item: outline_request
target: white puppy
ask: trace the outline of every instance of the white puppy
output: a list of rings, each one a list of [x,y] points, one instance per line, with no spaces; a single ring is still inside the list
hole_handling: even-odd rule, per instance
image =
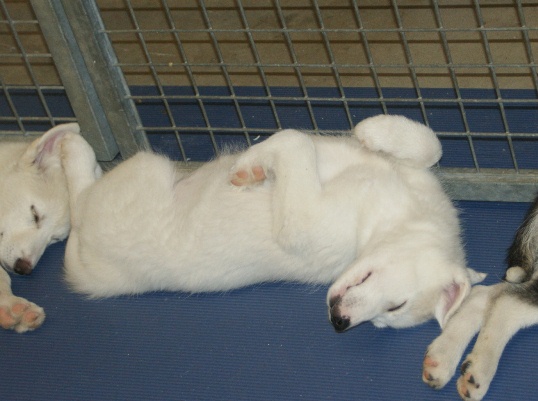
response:
[[[34,329],[42,323],[45,317],[43,309],[33,303],[12,294],[9,272],[25,275],[30,274],[43,253],[48,244],[67,238],[69,230],[69,214],[67,186],[60,159],[60,143],[67,133],[78,136],[79,129],[78,124],[63,124],[52,129],[30,144],[25,142],[5,143],[0,146],[0,262],[0,269],[0,326],[7,329],[13,329],[19,333]]]
[[[70,193],[72,231],[67,244],[65,267],[67,280],[75,290],[93,297],[105,297],[163,290],[178,290],[192,292],[227,290],[260,282],[284,280],[312,283],[334,283],[328,294],[330,318],[337,332],[370,320],[377,326],[405,327],[420,323],[434,316],[442,326],[469,293],[472,281],[480,281],[483,276],[465,267],[457,213],[434,175],[428,169],[441,157],[441,145],[429,128],[400,116],[377,116],[361,122],[349,137],[312,136],[293,130],[285,130],[242,153],[222,156],[191,174],[182,174],[169,159],[150,153],[140,153],[97,180],[95,156],[78,135],[64,140],[64,164]]]

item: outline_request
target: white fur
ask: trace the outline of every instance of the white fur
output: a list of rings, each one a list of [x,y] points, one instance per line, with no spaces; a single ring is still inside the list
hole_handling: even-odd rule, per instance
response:
[[[34,304],[12,294],[10,277],[7,272],[14,272],[20,274],[30,274],[48,245],[52,243],[66,238],[69,231],[69,214],[67,185],[60,158],[61,142],[67,134],[80,137],[78,124],[64,124],[53,128],[30,144],[23,142],[1,144],[0,150],[0,265],[4,268],[0,270],[0,326],[4,328],[24,332],[35,328],[42,324],[45,316],[43,309]]]
[[[353,326],[369,319],[379,326],[410,326],[435,316],[442,326],[469,292],[471,284],[462,249],[457,212],[428,168],[441,157],[440,145],[434,133],[425,126],[399,116],[377,116],[359,123],[351,137],[310,136],[294,130],[283,131],[242,153],[223,156],[188,175],[181,174],[171,161],[152,153],[140,153],[121,164],[99,180],[94,179],[95,160],[86,147],[79,149],[77,141],[66,140],[64,162],[72,203],[72,231],[67,244],[65,267],[67,280],[75,290],[93,297],[104,297],[163,290],[178,290],[191,292],[227,290],[259,282],[289,280],[311,283],[333,283],[328,295],[332,320],[337,312]],[[403,302],[405,306],[394,312],[387,311]],[[264,174],[262,179],[256,178],[255,170]],[[473,277],[479,280],[484,277],[473,272]],[[359,286],[366,273],[372,274]]]

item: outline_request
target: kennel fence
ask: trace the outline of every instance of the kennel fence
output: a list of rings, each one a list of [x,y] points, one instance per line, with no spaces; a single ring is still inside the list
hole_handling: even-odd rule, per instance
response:
[[[125,158],[138,149],[152,147],[191,168],[216,156],[222,148],[253,145],[280,128],[297,128],[320,134],[346,134],[359,120],[378,113],[400,113],[423,122],[438,132],[445,151],[437,170],[456,199],[526,201],[533,197],[538,179],[538,81],[535,56],[538,44],[538,3],[530,0],[453,1],[405,0],[362,1],[332,0],[42,0],[22,1],[2,0],[0,27],[0,129],[3,140],[34,134],[58,123],[78,120],[102,162],[111,160],[119,153]]]

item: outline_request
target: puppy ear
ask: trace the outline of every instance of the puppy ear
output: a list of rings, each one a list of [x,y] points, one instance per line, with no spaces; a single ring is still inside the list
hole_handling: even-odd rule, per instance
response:
[[[443,288],[441,295],[436,305],[434,314],[441,328],[443,328],[448,320],[457,310],[470,292],[471,285],[467,277],[460,278],[457,278],[447,286]]]
[[[80,126],[76,123],[70,123],[68,124],[62,124],[52,128],[40,137],[31,143],[26,150],[19,161],[19,166],[23,168],[36,167],[38,170],[43,171],[53,166],[61,166],[60,155],[60,146],[61,140],[67,133],[80,134]]]

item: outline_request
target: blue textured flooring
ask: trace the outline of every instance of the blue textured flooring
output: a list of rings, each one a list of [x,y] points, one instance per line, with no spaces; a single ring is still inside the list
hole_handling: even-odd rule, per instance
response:
[[[433,321],[412,329],[377,329],[367,323],[342,334],[335,333],[328,322],[325,304],[326,288],[291,284],[264,284],[222,294],[188,295],[180,293],[159,293],[92,302],[68,291],[62,280],[61,269],[64,247],[61,242],[49,248],[32,276],[13,278],[13,292],[44,306],[48,318],[38,331],[22,335],[0,330],[0,359],[2,363],[0,392],[2,400],[360,400],[458,400],[454,379],[441,391],[432,390],[421,382],[421,363],[426,347],[440,331]],[[513,203],[460,202],[469,265],[478,270],[490,273],[486,283],[495,283],[503,275],[505,251],[528,205]],[[534,352],[538,331],[537,327],[519,332],[508,346],[486,400],[530,400],[538,393],[538,359]]]

